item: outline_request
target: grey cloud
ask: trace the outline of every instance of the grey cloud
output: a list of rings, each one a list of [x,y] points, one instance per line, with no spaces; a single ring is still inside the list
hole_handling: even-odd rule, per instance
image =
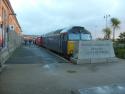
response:
[[[117,17],[121,19],[119,20],[122,20],[122,32],[124,28],[125,29],[123,26],[124,23],[125,25],[125,16],[123,16],[124,10],[125,12],[124,5],[125,1],[123,0],[53,0],[51,5],[47,4],[49,5],[44,4],[44,0],[36,0],[36,2],[38,1],[37,5],[33,7],[29,1],[29,4],[27,6],[21,7],[23,6],[17,7],[20,9],[15,8],[15,10],[18,15],[19,22],[21,23],[23,30],[25,34],[43,34],[47,32],[53,31],[53,30],[65,27],[72,25],[79,25],[84,26],[89,30],[91,31],[94,36],[95,37],[102,36],[102,31],[101,31],[105,26],[105,19],[102,17],[106,14],[110,14],[112,18],[113,17]],[[25,0],[22,0],[23,3],[21,4],[25,3]],[[32,0],[28,0],[30,1]],[[14,8],[14,5],[13,6]]]

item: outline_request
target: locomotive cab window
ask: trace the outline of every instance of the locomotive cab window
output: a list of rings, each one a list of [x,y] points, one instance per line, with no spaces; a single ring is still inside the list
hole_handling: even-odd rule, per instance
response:
[[[73,34],[69,34],[68,38],[70,39],[68,40],[80,40],[80,34],[79,34],[71,33]]]
[[[89,34],[81,34],[81,40],[91,40],[91,35]]]

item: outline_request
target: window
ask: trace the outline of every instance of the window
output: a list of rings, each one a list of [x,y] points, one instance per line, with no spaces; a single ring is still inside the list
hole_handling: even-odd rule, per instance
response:
[[[81,34],[81,40],[91,40],[91,35],[89,34]]]
[[[80,34],[69,34],[69,40],[80,40]]]

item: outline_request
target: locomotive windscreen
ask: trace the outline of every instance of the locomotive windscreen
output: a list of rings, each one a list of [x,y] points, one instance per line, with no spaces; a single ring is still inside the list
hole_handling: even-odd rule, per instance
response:
[[[69,40],[91,40],[91,33],[88,31],[83,27],[74,27],[70,29],[69,32]]]
[[[77,33],[70,33],[69,36],[69,40],[80,40],[80,34],[79,33],[75,34]]]
[[[91,40],[92,39],[91,34],[81,34],[81,40]]]

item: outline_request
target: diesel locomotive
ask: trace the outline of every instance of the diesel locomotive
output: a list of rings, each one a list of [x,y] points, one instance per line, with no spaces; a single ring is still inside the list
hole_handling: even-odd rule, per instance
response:
[[[48,33],[40,38],[42,38],[42,46],[44,46],[46,48],[61,54],[65,56],[66,56],[70,57],[73,53],[74,49],[74,42],[77,41],[81,40],[85,41],[88,40],[92,40],[92,37],[90,32],[83,27],[79,26],[73,26],[73,27],[61,29]]]

